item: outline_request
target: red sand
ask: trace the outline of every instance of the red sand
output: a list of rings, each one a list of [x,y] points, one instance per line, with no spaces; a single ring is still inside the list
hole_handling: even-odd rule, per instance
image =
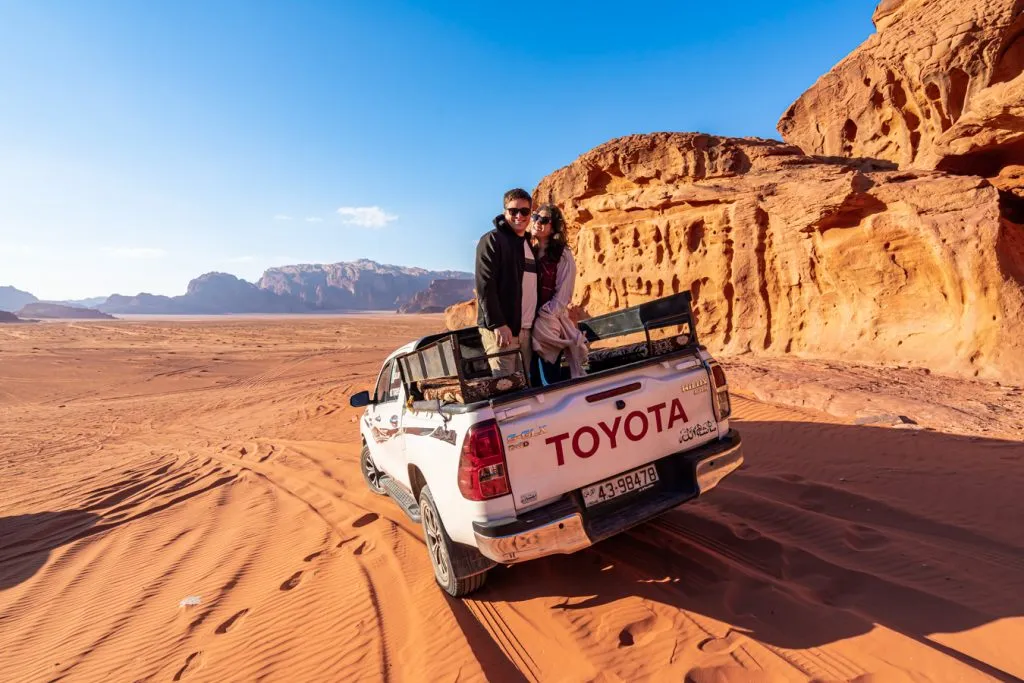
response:
[[[434,584],[420,529],[392,504],[367,492],[358,469],[358,434],[347,395],[370,385],[383,355],[397,345],[442,325],[440,316],[299,319],[104,322],[10,325],[0,329],[0,674],[4,681],[297,680],[808,681],[1004,680],[1024,676],[1024,445],[1005,432],[997,438],[852,425],[852,418],[735,399],[748,464],[705,498],[585,551],[495,570],[486,588],[465,602],[448,599]],[[932,376],[954,396],[962,384]],[[870,392],[884,398],[888,387],[879,382]],[[196,606],[178,606],[188,596],[200,597]]]

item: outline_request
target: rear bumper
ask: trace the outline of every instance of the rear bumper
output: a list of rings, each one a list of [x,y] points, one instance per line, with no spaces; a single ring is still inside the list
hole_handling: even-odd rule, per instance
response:
[[[659,475],[659,484],[653,488],[594,508],[586,508],[578,491],[571,492],[556,502],[521,514],[513,520],[473,524],[478,549],[485,556],[498,563],[509,564],[521,562],[549,555],[573,553],[652,518],[710,490],[743,463],[740,434],[731,428],[725,437],[694,449],[670,455],[655,462]]]

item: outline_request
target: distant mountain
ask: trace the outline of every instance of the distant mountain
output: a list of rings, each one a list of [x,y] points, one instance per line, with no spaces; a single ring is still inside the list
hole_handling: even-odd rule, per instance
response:
[[[174,298],[161,295],[154,295],[147,293],[141,293],[135,296],[127,296],[115,294],[107,298],[106,302],[97,306],[98,310],[110,313],[129,314],[155,314],[184,313],[175,302]]]
[[[282,297],[270,291],[263,290],[252,284],[229,274],[212,272],[193,279],[189,284],[185,295],[170,297],[143,293],[133,297],[114,295],[98,306],[99,310],[109,313],[134,314],[208,314],[277,313],[300,312],[306,310],[302,302],[291,297]]]
[[[63,319],[115,319],[113,316],[98,310],[43,302],[34,302],[26,305],[16,312],[20,318]]]
[[[18,316],[13,313],[4,310],[0,310],[0,323],[20,322]]]
[[[9,311],[16,311],[27,304],[35,302],[39,300],[33,295],[27,292],[17,289],[12,286],[0,286],[0,310]]]
[[[312,310],[394,310],[407,302],[417,293],[429,287],[432,281],[440,279],[471,279],[473,274],[459,271],[431,271],[419,268],[384,265],[365,259],[331,264],[296,265],[267,269],[258,283],[260,288],[297,298]]]
[[[48,303],[58,304],[80,308],[95,308],[107,301],[108,297],[93,297],[88,299],[74,300],[46,301]]]
[[[443,312],[447,307],[464,300],[473,298],[475,281],[471,279],[439,279],[431,281],[427,288],[414,294],[408,302],[399,307],[398,313],[434,313]]]
[[[186,293],[177,297],[140,293],[132,297],[116,294],[109,297],[42,303],[86,309],[94,309],[109,314],[208,314],[291,313],[338,310],[399,310],[403,312],[434,310],[471,296],[473,273],[458,271],[432,271],[421,268],[387,265],[364,259],[352,262],[292,265],[267,269],[256,285],[226,273],[213,272],[202,275],[189,282]],[[40,300],[28,293],[9,287],[0,287],[0,309],[15,311]],[[59,317],[85,317],[81,314],[62,313]]]

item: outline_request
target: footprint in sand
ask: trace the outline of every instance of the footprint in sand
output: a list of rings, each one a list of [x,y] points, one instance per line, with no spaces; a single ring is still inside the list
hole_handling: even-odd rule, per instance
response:
[[[193,673],[201,667],[203,662],[202,651],[198,651],[190,654],[187,658],[183,666],[178,671],[172,681],[180,681]]]
[[[656,614],[651,613],[646,617],[635,621],[629,624],[620,631],[619,636],[619,648],[632,646],[638,641],[645,641],[649,639],[648,636],[657,630],[661,630],[662,619]]]
[[[303,573],[301,570],[294,573],[294,574],[281,584],[280,589],[282,591],[289,591],[298,586],[302,579]]]
[[[215,633],[219,635],[227,633],[240,624],[249,611],[249,609],[245,608],[231,616],[231,617],[217,627]]]
[[[364,515],[359,518],[352,523],[352,527],[359,528],[365,526],[379,519],[379,515],[371,512]]]
[[[890,540],[885,534],[873,528],[858,524],[854,524],[847,529],[844,534],[844,540],[846,544],[854,550],[863,551],[877,549],[889,544]]]
[[[341,540],[336,546],[336,548],[341,548],[346,544],[355,540],[357,539],[355,538],[349,538],[345,539],[341,539]]]
[[[746,541],[752,541],[757,540],[763,537],[759,531],[743,523],[739,523],[733,530],[733,532],[738,539]]]
[[[361,555],[366,549],[367,544],[365,540],[353,551],[355,556]]]
[[[303,558],[303,561],[308,563],[315,559],[324,553],[322,549],[321,551],[317,551],[310,554]]]
[[[745,641],[745,637],[741,634],[731,630],[725,637],[719,638],[715,637],[709,638],[700,643],[699,648],[702,652],[712,655],[731,653]]]

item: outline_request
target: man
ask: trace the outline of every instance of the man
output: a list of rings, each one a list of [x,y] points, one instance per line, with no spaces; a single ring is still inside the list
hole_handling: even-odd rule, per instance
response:
[[[477,322],[486,355],[519,349],[522,353],[523,371],[528,382],[532,350],[530,334],[537,306],[538,290],[537,271],[532,249],[526,236],[532,207],[532,197],[520,187],[507,191],[503,197],[504,212],[493,219],[494,228],[482,236],[477,245],[475,268],[478,313]],[[509,375],[518,368],[518,354],[510,354],[489,359],[493,376]]]

